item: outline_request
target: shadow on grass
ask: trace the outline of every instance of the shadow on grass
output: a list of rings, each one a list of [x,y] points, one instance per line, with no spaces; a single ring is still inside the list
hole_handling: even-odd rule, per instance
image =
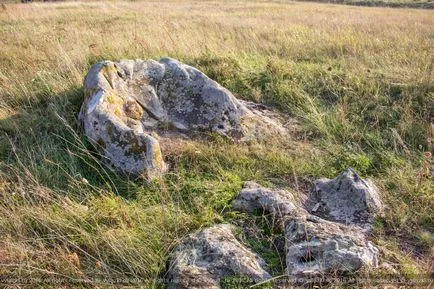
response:
[[[9,167],[13,167],[24,176],[30,173],[39,184],[60,192],[73,190],[111,191],[126,198],[135,198],[137,190],[142,186],[144,181],[137,180],[131,182],[132,178],[114,171],[100,162],[101,157],[95,149],[88,141],[84,135],[78,120],[78,114],[84,97],[83,88],[78,86],[57,94],[51,94],[43,93],[35,95],[31,102],[18,101],[4,113],[5,117],[0,119],[0,162]]]

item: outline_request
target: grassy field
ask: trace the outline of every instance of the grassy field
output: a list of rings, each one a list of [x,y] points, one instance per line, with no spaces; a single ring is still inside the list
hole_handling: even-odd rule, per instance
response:
[[[407,8],[432,9],[434,9],[434,0],[296,0],[294,1],[311,2],[327,3],[338,4],[353,5],[358,6],[381,7]],[[90,2],[101,1],[110,1],[115,2],[118,0],[30,0],[33,2],[46,2],[69,1]],[[5,3],[21,3],[23,0],[1,0]],[[273,0],[279,2],[288,2],[292,0]],[[128,0],[131,1],[138,1],[136,0]]]
[[[415,8],[430,9],[434,9],[434,1],[430,0],[300,0],[298,1],[314,2],[327,3],[338,4],[353,5],[357,6],[380,7],[406,8]]]
[[[237,1],[152,1],[146,2],[84,2],[9,4],[0,5],[0,235],[0,276],[17,278],[59,278],[75,288],[74,280],[81,279],[96,285],[97,279],[148,278],[147,288],[161,288],[158,278],[164,278],[168,254],[182,237],[199,228],[215,223],[227,222],[252,227],[255,234],[243,238],[268,261],[274,275],[283,274],[284,259],[276,248],[280,233],[260,216],[253,218],[232,211],[230,203],[241,187],[243,181],[251,180],[297,193],[307,193],[313,181],[320,177],[333,177],[350,165],[364,177],[372,178],[381,190],[381,196],[388,208],[386,216],[377,220],[372,239],[381,249],[383,258],[392,263],[400,275],[410,278],[429,272],[433,253],[434,203],[432,176],[433,66],[434,10],[375,8],[294,2]],[[128,178],[101,166],[96,153],[84,136],[76,118],[83,100],[82,81],[90,65],[100,60],[129,58],[158,59],[162,56],[170,56],[197,67],[241,98],[263,103],[299,121],[291,141],[270,141],[265,143],[235,144],[214,136],[211,141],[185,141],[164,146],[164,154],[171,171],[162,179],[149,183]]]

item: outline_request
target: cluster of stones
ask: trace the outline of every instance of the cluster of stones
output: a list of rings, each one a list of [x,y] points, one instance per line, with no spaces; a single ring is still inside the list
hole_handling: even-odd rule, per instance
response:
[[[233,203],[233,209],[250,213],[260,210],[277,221],[282,227],[285,240],[286,272],[289,277],[311,277],[324,276],[329,273],[340,274],[355,272],[363,269],[368,270],[378,266],[379,258],[379,249],[367,239],[366,234],[370,229],[375,216],[382,213],[382,207],[376,187],[369,181],[361,179],[352,169],[348,169],[334,179],[321,179],[317,181],[307,203],[303,205],[298,203],[290,192],[265,188],[253,182],[247,182]],[[190,235],[173,253],[168,275],[170,282],[169,288],[221,288],[219,284],[221,278],[233,275],[248,277],[256,283],[270,278],[265,262],[260,257],[238,241],[233,233],[234,227],[227,225],[216,225]]]
[[[206,132],[214,132],[236,141],[258,138],[269,133],[286,134],[279,122],[251,104],[238,100],[227,90],[196,69],[172,59],[164,58],[158,62],[153,60],[124,60],[119,62],[103,61],[92,66],[84,82],[85,99],[79,117],[83,124],[85,133],[92,144],[100,151],[107,163],[126,173],[151,177],[159,176],[165,172],[167,167],[163,159],[160,142],[169,137],[187,137]],[[366,233],[370,230],[374,217],[383,211],[376,187],[369,181],[361,179],[353,170],[349,169],[333,180],[321,179],[317,181],[307,202],[300,204],[289,191],[264,188],[253,182],[247,182],[233,203],[233,209],[250,213],[260,210],[266,213],[281,226],[285,239],[285,250],[287,274],[294,277],[353,272],[365,268],[374,268],[378,265],[379,251],[366,237]],[[215,225],[188,236],[173,252],[167,276],[170,281],[169,288],[220,288],[221,278],[234,275],[244,275],[255,281],[271,278],[264,260],[240,242],[234,234],[235,227],[228,225]]]
[[[266,116],[260,109],[256,109],[254,104],[238,100],[227,90],[195,68],[169,58],[163,58],[159,62],[152,60],[123,60],[118,62],[104,61],[92,66],[84,81],[85,100],[82,106],[79,117],[88,138],[104,157],[107,163],[119,170],[132,175],[142,175],[152,178],[162,174],[168,169],[163,159],[160,143],[161,138],[173,136],[180,137],[209,132],[213,132],[237,141],[256,138],[270,130],[279,133],[283,132],[282,127],[274,120]]]

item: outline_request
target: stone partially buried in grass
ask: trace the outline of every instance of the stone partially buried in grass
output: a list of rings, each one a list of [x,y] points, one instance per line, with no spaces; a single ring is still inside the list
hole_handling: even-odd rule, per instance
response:
[[[245,182],[243,188],[232,203],[233,208],[237,210],[250,213],[254,213],[256,211],[262,211],[271,215],[274,220],[283,221],[287,216],[295,214],[298,209],[295,204],[295,200],[291,193],[284,190],[275,190],[263,187],[254,182]]]
[[[362,231],[356,227],[352,227],[324,220],[312,215],[306,215],[289,220],[286,225],[285,234],[286,261],[288,274],[295,276],[322,276],[323,274],[334,273],[340,274],[354,272],[363,269],[371,269],[378,266],[379,251],[371,242],[367,241]]]
[[[367,239],[365,230],[359,226],[348,225],[326,220],[311,214],[304,208],[300,201],[298,204],[292,194],[284,190],[269,189],[252,182],[247,182],[233,202],[234,209],[252,213],[259,209],[267,213],[280,224],[282,224],[285,240],[285,251],[288,276],[296,277],[319,277],[325,274],[332,274],[343,275],[361,270],[371,270],[378,266],[379,250]]]
[[[84,125],[85,132],[88,138],[112,165],[124,172],[137,175],[146,174],[151,177],[161,175],[166,169],[159,143],[159,137],[183,137],[208,132],[216,133],[236,141],[274,130],[279,133],[283,131],[277,120],[270,119],[261,111],[255,109],[247,103],[239,101],[227,90],[195,68],[169,58],[163,58],[159,62],[152,60],[123,60],[119,62],[103,61],[92,66],[84,81],[85,99],[80,114],[80,119]]]
[[[168,289],[188,289],[192,288],[215,289],[220,289],[220,282],[222,278],[233,276],[242,276],[247,277],[254,282],[262,281],[271,277],[269,273],[265,270],[266,265],[264,260],[250,250],[238,241],[233,233],[235,227],[225,224],[221,224],[204,229],[187,237],[173,252],[169,269],[167,275],[169,280]]]

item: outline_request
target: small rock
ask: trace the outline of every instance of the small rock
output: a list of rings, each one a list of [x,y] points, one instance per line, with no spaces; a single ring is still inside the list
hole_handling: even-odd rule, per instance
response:
[[[296,276],[319,276],[325,273],[340,273],[353,272],[365,268],[373,268],[378,266],[378,259],[379,251],[371,242],[367,241],[360,229],[347,226],[327,221],[311,215],[294,218],[287,222],[285,232],[286,246],[286,255],[287,271],[289,275]]]
[[[282,219],[286,216],[294,213],[297,209],[294,203],[295,201],[292,194],[284,190],[274,190],[263,187],[256,183],[252,182],[246,182],[243,189],[242,189],[237,197],[232,204],[234,209],[241,211],[252,213],[257,210],[263,210],[263,211],[271,214],[273,218],[277,220]]]
[[[270,278],[270,274],[264,269],[266,265],[264,260],[240,243],[235,237],[233,233],[234,227],[226,224],[221,224],[207,228],[189,236],[177,247],[173,253],[168,273],[168,277],[169,281],[168,288],[173,289],[189,289],[193,288],[200,289],[218,289],[221,278],[231,276],[246,276],[253,280],[258,282]]]
[[[357,224],[362,225],[371,223],[376,215],[381,215],[383,210],[383,206],[380,200],[378,190],[370,180],[364,180],[355,172],[350,167],[334,179],[321,179],[316,182],[311,202],[314,204],[321,203],[319,207],[315,206],[310,209],[311,212],[326,219],[347,224]]]
[[[384,273],[392,275],[397,275],[399,274],[398,270],[394,268],[394,265],[388,262],[384,262],[379,265],[379,268],[384,271]]]

